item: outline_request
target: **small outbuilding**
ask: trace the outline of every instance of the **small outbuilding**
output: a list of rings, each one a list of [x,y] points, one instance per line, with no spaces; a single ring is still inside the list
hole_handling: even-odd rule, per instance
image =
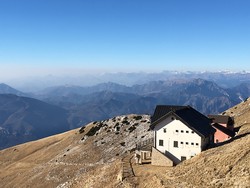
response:
[[[232,117],[224,115],[208,115],[208,119],[209,117],[212,122],[212,126],[216,129],[216,131],[214,135],[214,143],[218,143],[223,142],[235,136],[234,127],[234,121]]]

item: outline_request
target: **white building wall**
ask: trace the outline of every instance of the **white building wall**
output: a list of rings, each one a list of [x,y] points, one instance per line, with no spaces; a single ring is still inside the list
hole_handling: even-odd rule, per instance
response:
[[[173,117],[169,117],[164,120],[158,124],[155,128],[155,147],[164,154],[167,151],[171,153],[173,155],[180,160],[181,160],[182,157],[186,157],[186,159],[188,159],[194,156],[202,151],[203,146],[204,142],[200,136],[196,133],[194,132],[188,127],[179,120],[176,120],[173,115]],[[178,146],[174,148],[174,141],[176,141]],[[160,140],[163,140],[163,146],[160,146]]]

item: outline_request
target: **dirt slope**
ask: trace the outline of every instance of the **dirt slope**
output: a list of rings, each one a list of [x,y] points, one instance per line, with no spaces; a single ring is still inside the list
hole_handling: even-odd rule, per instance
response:
[[[149,123],[149,116],[145,115],[141,116],[137,115],[130,115],[126,116],[121,116],[100,122],[95,122],[87,125],[80,135],[78,129],[32,142],[20,145],[0,151],[0,183],[1,187],[60,187],[113,187],[120,184],[116,177],[121,169],[121,159],[127,152],[133,148],[138,140],[144,140],[152,137],[152,133],[148,131]]]
[[[139,176],[138,187],[204,187],[237,187],[241,188],[250,187],[250,99],[228,110],[224,114],[232,115],[235,119],[236,127],[240,129],[235,138],[224,143],[219,146],[207,150],[196,156],[195,157],[180,164],[175,167],[168,168],[160,167],[156,167],[149,165],[138,166],[134,165],[136,176]]]
[[[0,151],[0,183],[1,187],[70,187],[76,188],[85,187],[149,187],[149,188],[168,187],[250,187],[250,99],[226,111],[225,114],[232,115],[235,119],[236,125],[239,129],[237,136],[233,139],[219,146],[210,149],[174,167],[157,167],[150,164],[144,165],[137,165],[133,164],[133,169],[136,177],[133,180],[133,185],[128,179],[121,183],[116,179],[121,169],[121,158],[127,155],[129,150],[133,149],[138,142],[152,137],[152,133],[148,131],[149,121],[149,116],[140,116],[136,115],[122,116],[100,122],[95,122],[90,124],[79,133],[79,129],[74,130],[61,134],[36,141],[20,145],[4,150]]]

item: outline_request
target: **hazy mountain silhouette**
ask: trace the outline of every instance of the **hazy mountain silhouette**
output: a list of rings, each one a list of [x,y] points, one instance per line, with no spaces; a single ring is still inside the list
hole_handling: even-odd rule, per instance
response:
[[[226,89],[221,87],[213,82],[201,79],[187,80],[182,80],[178,79],[173,81],[154,81],[139,85],[127,86],[109,82],[89,87],[71,86],[61,86],[46,89],[34,95],[36,97],[46,102],[43,102],[30,98],[7,94],[0,95],[0,139],[1,147],[7,147],[19,143],[40,138],[81,126],[89,122],[107,119],[114,116],[133,113],[140,114],[152,114],[155,106],[159,104],[178,105],[190,105],[205,114],[215,114],[220,113],[240,102],[250,95],[250,84],[244,83],[238,86]],[[20,94],[20,92],[3,84],[0,91],[4,92]]]
[[[0,94],[0,149],[11,146],[28,141],[33,140],[52,135],[69,130],[69,125],[67,121],[67,111],[59,107],[52,105],[46,103],[38,100],[25,97],[22,97],[10,94]]]
[[[174,80],[178,79],[185,80],[191,80],[199,78],[206,80],[212,81],[225,88],[229,88],[234,87],[240,84],[245,82],[250,83],[250,73],[245,71],[238,72],[222,71],[213,72],[209,72],[179,71],[161,71],[163,72],[153,73],[138,72],[128,73],[124,72],[97,74],[89,74],[65,76],[55,76],[51,75],[40,77],[18,79],[10,83],[15,86],[25,91],[32,92],[44,89],[44,88],[62,85],[66,83],[69,85],[90,86],[103,83],[112,82],[118,83],[124,85],[131,86],[137,84],[141,85],[149,82],[161,80]]]
[[[0,86],[0,94],[12,94],[22,96],[27,95],[25,94],[24,93],[13,88],[3,83],[1,83]]]
[[[130,113],[142,113],[149,114],[153,113],[153,110],[157,104],[189,105],[193,106],[204,114],[219,113],[242,101],[243,97],[250,94],[250,92],[245,89],[240,90],[241,87],[238,87],[230,89],[225,89],[217,85],[216,83],[200,79],[196,79],[191,81],[184,81],[180,80],[172,81],[156,81],[141,85],[135,85],[130,87],[112,83],[102,84],[86,88],[81,87],[83,92],[75,92],[72,89],[71,93],[63,92],[63,87],[60,88],[60,92],[54,91],[59,96],[51,96],[47,95],[46,101],[53,104],[63,107],[71,112],[69,120],[72,125],[81,125],[81,123],[87,123],[91,121],[99,120],[109,118],[113,116]],[[68,92],[68,87],[64,89]],[[60,93],[64,95],[60,97]]]

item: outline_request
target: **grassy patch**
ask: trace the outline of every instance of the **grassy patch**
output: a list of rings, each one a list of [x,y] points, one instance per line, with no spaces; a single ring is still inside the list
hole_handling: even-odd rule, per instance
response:
[[[99,124],[99,125],[92,127],[86,134],[87,136],[91,136],[95,135],[97,131],[99,131],[102,126],[102,124]]]
[[[120,144],[121,146],[125,146],[125,142],[121,142]]]
[[[132,126],[128,128],[130,134],[132,132],[137,128],[135,126]]]
[[[132,117],[136,120],[138,120],[142,119],[142,116],[139,115],[137,116]]]
[[[80,135],[81,134],[85,132],[85,126],[83,127],[81,127],[79,131]]]

